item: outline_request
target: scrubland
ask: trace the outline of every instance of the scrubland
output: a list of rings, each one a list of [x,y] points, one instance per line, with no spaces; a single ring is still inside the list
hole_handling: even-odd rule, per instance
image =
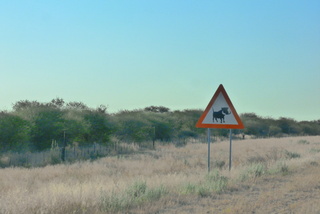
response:
[[[144,150],[133,154],[102,158],[95,161],[80,162],[69,164],[62,164],[37,168],[8,168],[0,169],[0,213],[14,214],[19,213],[110,213],[320,213],[320,136],[304,136],[298,137],[233,140],[233,162],[231,172],[228,168],[229,140],[214,142],[211,146],[211,172],[207,173],[207,144],[194,142],[178,148],[173,145],[157,146],[155,150]]]

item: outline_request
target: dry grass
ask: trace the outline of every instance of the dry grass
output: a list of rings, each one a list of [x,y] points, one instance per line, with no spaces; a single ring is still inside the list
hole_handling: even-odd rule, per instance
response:
[[[214,143],[211,147],[211,166],[215,167],[208,176],[207,171],[207,145],[193,143],[179,149],[173,146],[159,146],[156,151],[149,151],[142,154],[103,158],[93,162],[85,162],[66,165],[59,165],[28,169],[18,168],[12,168],[0,169],[0,213],[131,213],[299,213],[320,213],[320,207],[320,141],[320,136],[310,137],[299,137],[239,140],[233,142],[233,168],[229,173],[228,164],[229,141]]]

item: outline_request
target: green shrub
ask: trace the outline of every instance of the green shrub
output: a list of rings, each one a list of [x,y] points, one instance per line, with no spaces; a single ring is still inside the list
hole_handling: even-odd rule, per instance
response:
[[[27,121],[23,119],[18,116],[8,113],[0,111],[0,152],[17,151],[21,152],[28,148],[27,144],[28,145],[30,130],[30,123]]]

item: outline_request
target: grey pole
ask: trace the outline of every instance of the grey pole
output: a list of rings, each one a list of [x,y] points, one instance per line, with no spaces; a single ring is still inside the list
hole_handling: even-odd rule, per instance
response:
[[[65,162],[66,156],[66,134],[64,130],[63,137],[63,144],[61,158],[63,162]]]
[[[210,171],[210,128],[208,128],[207,131],[208,137],[207,135],[208,145],[208,174]]]
[[[155,126],[153,126],[153,149],[155,149]]]
[[[229,172],[231,170],[232,164],[232,130],[231,128],[229,134],[230,141],[230,145],[229,160]]]

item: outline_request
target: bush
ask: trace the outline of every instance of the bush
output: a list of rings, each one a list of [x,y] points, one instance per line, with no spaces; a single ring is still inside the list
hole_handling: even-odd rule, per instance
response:
[[[110,122],[110,120],[109,116],[103,113],[96,111],[87,111],[85,115],[84,116],[84,121],[88,124],[88,128],[86,136],[87,140],[91,142],[105,143],[110,141],[111,134],[114,132],[114,124]]]
[[[64,124],[63,114],[59,109],[49,108],[45,108],[40,110],[39,111],[32,122],[33,124],[31,131],[31,140],[36,150],[41,151],[48,149],[51,147],[52,142],[53,138],[59,142],[63,142]]]
[[[183,146],[187,143],[189,138],[201,137],[205,135],[206,130],[194,127],[203,110],[196,110],[172,111],[168,108],[161,106],[151,106],[144,109],[128,111],[126,110],[111,115],[106,112],[107,108],[101,104],[97,109],[92,109],[80,102],[72,102],[65,104],[64,100],[59,97],[47,103],[42,103],[35,101],[22,100],[13,105],[13,112],[0,112],[0,152],[31,150],[43,151],[49,148],[53,139],[62,144],[66,136],[67,143],[77,142],[81,145],[96,143],[109,143],[114,136],[121,141],[138,143],[140,147],[145,142],[156,141],[168,142],[177,141],[176,146]],[[264,137],[288,135],[320,135],[320,120],[298,122],[289,118],[281,118],[277,120],[270,118],[266,118],[260,117],[253,113],[247,113],[240,115],[245,127],[242,134],[260,137]],[[211,133],[215,136],[228,136],[230,130],[224,129],[214,129]],[[298,144],[311,144],[305,140],[300,140]],[[234,134],[239,134],[239,131],[235,130]]]
[[[2,112],[0,112],[0,152],[15,151],[20,151],[26,148],[27,147],[27,143],[29,140],[30,124],[25,120],[17,116],[8,113]]]

